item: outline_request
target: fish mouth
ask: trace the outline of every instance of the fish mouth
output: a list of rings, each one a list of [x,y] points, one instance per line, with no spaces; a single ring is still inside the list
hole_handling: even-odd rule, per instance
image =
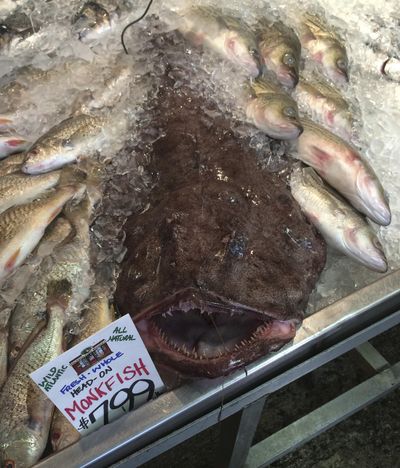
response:
[[[272,315],[230,302],[211,293],[204,294],[190,288],[181,291],[139,314],[134,320],[140,334],[149,352],[157,357],[157,361],[179,370],[184,375],[210,378],[225,375],[267,353],[278,349],[294,338],[299,319],[279,320],[273,317],[276,312],[276,306],[271,309]]]
[[[291,89],[296,87],[299,81],[299,79],[298,75],[294,70],[286,68],[285,68],[278,72],[277,75],[278,79],[281,84],[286,87]]]

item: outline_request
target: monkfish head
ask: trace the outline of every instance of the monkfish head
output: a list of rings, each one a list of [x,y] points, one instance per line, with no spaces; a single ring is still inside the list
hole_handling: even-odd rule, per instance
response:
[[[227,374],[237,368],[241,367],[268,352],[279,349],[282,345],[293,339],[299,320],[295,319],[284,321],[278,320],[260,311],[236,304],[210,293],[204,293],[193,288],[186,288],[135,316],[134,320],[140,334],[149,352],[164,364],[178,370],[185,375],[208,377],[214,377]]]

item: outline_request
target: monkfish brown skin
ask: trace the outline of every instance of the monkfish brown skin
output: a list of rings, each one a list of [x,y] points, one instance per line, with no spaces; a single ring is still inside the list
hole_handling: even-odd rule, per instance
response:
[[[162,136],[152,145],[150,171],[157,179],[146,210],[130,217],[126,225],[126,242],[127,252],[118,281],[116,299],[120,313],[130,313],[154,359],[187,375],[213,377],[228,373],[283,345],[293,338],[310,294],[325,263],[325,243],[304,217],[290,193],[284,177],[261,169],[246,139],[237,139],[231,129],[231,123],[221,115],[216,117],[216,106],[183,85],[176,89],[173,67],[166,77],[155,101],[152,120]]]

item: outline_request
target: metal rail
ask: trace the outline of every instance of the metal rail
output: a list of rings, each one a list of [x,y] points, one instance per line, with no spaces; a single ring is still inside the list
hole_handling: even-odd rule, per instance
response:
[[[246,371],[240,371],[227,378],[212,380],[201,380],[167,393],[150,403],[82,439],[71,447],[40,462],[38,467],[68,466],[72,467],[107,466],[121,460],[118,466],[137,466],[206,428],[240,411],[245,407],[271,393],[399,323],[400,315],[400,270],[391,274],[312,315],[305,320],[292,345],[249,366]]]

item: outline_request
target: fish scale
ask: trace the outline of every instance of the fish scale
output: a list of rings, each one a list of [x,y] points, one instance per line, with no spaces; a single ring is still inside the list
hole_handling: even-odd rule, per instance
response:
[[[62,344],[64,320],[64,313],[63,306],[49,307],[49,318],[46,328],[40,331],[16,363],[3,387],[0,397],[0,410],[3,422],[0,428],[0,450],[1,462],[13,462],[15,466],[30,466],[36,462],[44,450],[50,425],[53,406],[51,402],[32,382],[28,375],[59,355],[62,350]]]

